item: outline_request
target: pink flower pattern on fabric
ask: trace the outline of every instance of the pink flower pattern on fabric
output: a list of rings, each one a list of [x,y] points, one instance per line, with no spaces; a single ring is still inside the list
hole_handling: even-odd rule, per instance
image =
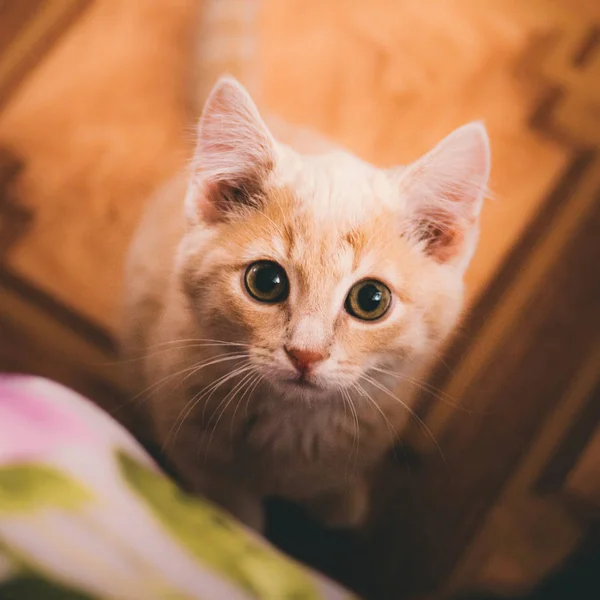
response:
[[[0,374],[0,598],[38,598],[40,585],[53,597],[121,598],[153,600],[218,598],[224,600],[269,600],[273,598],[296,598],[306,600],[349,600],[353,597],[339,586],[287,558],[204,499],[188,497],[158,469],[155,463],[123,427],[89,400],[63,386],[41,378]]]
[[[41,395],[38,390],[32,388],[32,384],[39,380],[24,376],[10,376],[0,375],[0,463],[20,462],[38,459],[49,453],[58,445],[73,444],[82,445],[94,438],[93,432],[76,414],[67,410],[63,402],[52,401],[60,396],[61,386],[49,385],[45,395]]]

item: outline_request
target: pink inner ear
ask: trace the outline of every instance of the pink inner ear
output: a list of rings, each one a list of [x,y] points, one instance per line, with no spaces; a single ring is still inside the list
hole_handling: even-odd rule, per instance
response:
[[[431,220],[425,219],[417,225],[419,231],[418,236],[425,242],[427,253],[441,261],[445,262],[450,259],[455,252],[460,241],[458,238],[462,238],[458,229],[450,226],[443,227]]]
[[[427,253],[440,262],[449,262],[471,254],[476,236],[468,235],[476,227],[489,176],[489,144],[485,128],[478,122],[461,127],[452,133],[430,152],[399,175],[402,192],[406,195],[409,214],[411,235],[424,242]]]
[[[250,179],[245,182],[241,182],[235,184],[226,182],[205,182],[201,192],[204,200],[198,204],[198,210],[203,221],[209,224],[214,224],[225,221],[229,215],[238,211],[242,207],[259,208],[262,202],[262,189],[259,182],[253,183]]]
[[[199,217],[209,222],[221,220],[238,206],[256,205],[256,199],[262,183],[273,168],[274,158],[274,141],[246,90],[234,79],[226,77],[218,81],[206,103],[198,128],[198,140],[193,164],[196,194],[187,194],[186,211],[192,219]]]

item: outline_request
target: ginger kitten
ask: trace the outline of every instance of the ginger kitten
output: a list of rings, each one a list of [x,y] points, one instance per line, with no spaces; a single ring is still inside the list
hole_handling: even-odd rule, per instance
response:
[[[191,490],[208,495],[254,528],[262,528],[261,498],[273,494],[301,503],[332,526],[360,526],[369,506],[369,474],[411,415],[412,378],[424,368],[455,325],[462,303],[463,275],[476,246],[479,215],[489,175],[489,145],[484,127],[476,122],[457,129],[430,152],[409,166],[380,170],[339,149],[323,155],[303,155],[275,140],[245,89],[230,77],[218,81],[203,109],[192,168],[167,185],[152,202],[134,239],[127,267],[124,347],[131,357],[140,357],[137,385],[148,390],[152,420],[167,455]]]

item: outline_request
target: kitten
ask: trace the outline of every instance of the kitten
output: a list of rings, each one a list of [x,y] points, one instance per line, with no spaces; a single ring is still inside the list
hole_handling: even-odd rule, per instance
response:
[[[480,210],[489,174],[489,145],[484,127],[477,122],[459,128],[413,165],[380,170],[339,149],[323,155],[303,155],[275,140],[245,89],[232,78],[221,78],[208,98],[198,128],[197,145],[190,174],[182,174],[157,194],[142,221],[132,245],[127,267],[124,345],[130,356],[140,356],[139,385],[150,388],[152,421],[167,454],[184,481],[195,492],[206,494],[256,529],[262,528],[261,498],[274,494],[301,503],[331,526],[352,527],[362,524],[369,508],[369,475],[411,414],[412,378],[423,369],[455,325],[462,303],[463,275],[476,246]]]

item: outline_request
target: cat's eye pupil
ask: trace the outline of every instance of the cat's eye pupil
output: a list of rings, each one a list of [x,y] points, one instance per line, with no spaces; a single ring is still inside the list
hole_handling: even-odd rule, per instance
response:
[[[374,280],[365,280],[357,283],[351,288],[346,299],[345,306],[347,312],[356,318],[367,321],[373,321],[381,318],[388,310],[391,304],[391,293],[388,287],[380,281]]]
[[[273,303],[283,301],[287,296],[289,292],[289,284],[285,271],[279,264],[269,261],[259,261],[249,266],[245,275],[245,283],[247,291],[253,298],[262,302]]]
[[[282,279],[280,271],[276,268],[271,266],[267,266],[256,271],[255,281],[255,285],[258,291],[265,293],[270,293],[276,286],[281,285]]]
[[[367,312],[371,312],[377,309],[381,302],[382,298],[382,292],[372,284],[367,284],[362,287],[358,293],[357,298],[358,303],[363,310]]]

